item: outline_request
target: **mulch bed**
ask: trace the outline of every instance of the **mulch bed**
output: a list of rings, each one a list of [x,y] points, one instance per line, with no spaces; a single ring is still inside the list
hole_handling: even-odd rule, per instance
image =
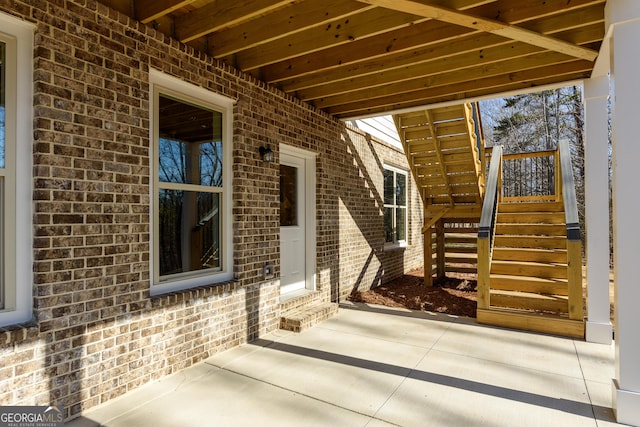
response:
[[[414,310],[442,313],[459,316],[476,317],[476,311],[477,281],[468,275],[462,275],[454,277],[446,277],[439,280],[434,279],[434,287],[424,286],[424,275],[422,269],[417,269],[409,272],[403,276],[367,291],[359,291],[354,293],[349,297],[350,301],[404,308]]]

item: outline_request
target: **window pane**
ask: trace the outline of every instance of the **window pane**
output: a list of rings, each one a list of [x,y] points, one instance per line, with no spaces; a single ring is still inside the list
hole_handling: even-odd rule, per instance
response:
[[[389,170],[384,170],[384,204],[394,204],[394,185],[393,181],[394,177],[394,172]]]
[[[6,72],[6,47],[4,43],[0,42],[0,168],[5,168],[5,106],[5,92],[6,84],[5,80]]]
[[[384,226],[385,238],[385,242],[389,243],[394,241],[393,230],[393,208],[384,208]]]
[[[406,176],[400,173],[396,173],[396,205],[401,206],[406,206]]]
[[[160,96],[159,104],[159,180],[163,182],[182,183],[220,187],[222,183],[222,113],[206,109],[169,98],[164,96]]]
[[[396,208],[396,241],[406,241],[406,208]]]
[[[280,226],[294,226],[298,225],[297,210],[297,201],[297,175],[298,169],[295,167],[284,165],[280,165]]]
[[[220,267],[221,256],[220,251],[220,215],[219,194],[198,192],[161,189],[159,195],[159,264],[161,276],[191,271]]]

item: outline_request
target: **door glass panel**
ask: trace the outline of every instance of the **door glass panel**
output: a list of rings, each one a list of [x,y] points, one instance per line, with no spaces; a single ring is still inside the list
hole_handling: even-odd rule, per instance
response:
[[[298,226],[297,207],[298,202],[297,197],[298,193],[297,184],[297,168],[292,166],[280,165],[280,226]]]

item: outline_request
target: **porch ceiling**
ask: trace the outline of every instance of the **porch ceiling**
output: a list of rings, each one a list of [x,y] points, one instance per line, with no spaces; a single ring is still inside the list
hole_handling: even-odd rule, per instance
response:
[[[169,35],[318,107],[339,118],[379,114],[442,102],[466,99],[589,77],[604,34],[604,0],[157,0],[100,0],[104,3]]]

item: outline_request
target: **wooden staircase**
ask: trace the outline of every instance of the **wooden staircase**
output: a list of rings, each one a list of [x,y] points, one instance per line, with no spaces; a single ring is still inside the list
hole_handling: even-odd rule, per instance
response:
[[[423,231],[425,242],[425,284],[431,285],[433,265],[439,277],[445,276],[445,271],[468,271],[471,264],[475,269],[476,257],[475,238],[470,236],[473,247],[459,243],[471,231],[475,235],[481,211],[482,197],[484,190],[484,163],[480,160],[485,156],[481,151],[483,146],[476,106],[469,103],[398,114],[393,117],[404,149],[411,172],[420,192],[424,207],[424,218]]]
[[[424,206],[424,269],[425,285],[431,285],[434,264],[438,278],[449,272],[469,272],[469,265],[477,264],[478,282],[478,322],[488,324],[582,338],[584,331],[580,240],[572,170],[567,142],[560,143],[557,150],[502,155],[502,147],[493,148],[488,176],[485,172],[485,152],[477,104],[461,104],[394,115],[395,121],[413,177],[419,189]],[[503,182],[503,161],[507,164],[518,164],[531,171],[536,170],[534,183],[524,180]],[[467,238],[478,229],[475,249],[467,245]],[[519,168],[506,166],[508,181]],[[549,192],[541,195],[536,192],[543,187]],[[532,193],[506,194],[512,191],[528,191]],[[477,250],[477,257],[470,257],[471,250]],[[451,267],[457,263],[467,267]]]
[[[426,207],[431,213],[438,213],[445,207],[464,205],[478,206],[481,201],[484,182],[480,179],[481,165],[476,134],[473,109],[471,103],[419,111],[394,116],[410,167]]]
[[[555,157],[548,164],[555,165],[555,188],[552,194],[541,196],[504,197],[497,186],[501,175],[502,157],[500,148],[496,164],[492,162],[478,240],[478,300],[477,321],[481,323],[580,338],[584,337],[581,246],[573,179],[567,144],[564,140],[556,152],[545,152],[544,156]],[[531,156],[542,156],[539,152]]]
[[[577,316],[581,320],[574,320],[569,317],[569,313],[577,310],[569,305],[569,259],[568,255],[564,206],[562,202],[527,202],[523,203],[500,203],[498,209],[490,274],[490,309],[478,309],[478,322],[577,337],[582,337],[584,332],[581,310]]]

